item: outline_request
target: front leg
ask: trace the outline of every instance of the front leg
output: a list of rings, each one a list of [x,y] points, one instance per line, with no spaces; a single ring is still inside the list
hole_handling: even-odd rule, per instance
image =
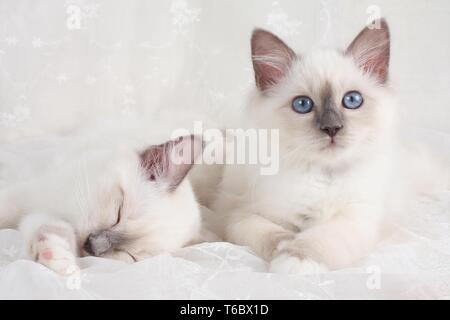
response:
[[[294,240],[283,242],[278,246],[275,259],[271,263],[271,271],[279,273],[319,273],[327,271],[329,269],[339,269],[350,265],[367,254],[376,242],[378,236],[380,221],[375,215],[357,213],[355,212],[337,216],[328,221],[313,227],[302,232],[297,235]]]
[[[75,233],[71,225],[59,219],[43,214],[29,214],[23,218],[18,228],[24,237],[28,253],[32,259],[46,266],[50,269],[62,275],[67,275],[79,270],[76,263],[77,249]]]
[[[226,240],[233,243],[250,247],[254,252],[269,262],[272,258],[275,250],[281,241],[295,238],[294,237],[294,233],[285,229],[281,226],[259,215],[243,210],[237,210],[229,214],[229,220],[227,224],[225,235]]]

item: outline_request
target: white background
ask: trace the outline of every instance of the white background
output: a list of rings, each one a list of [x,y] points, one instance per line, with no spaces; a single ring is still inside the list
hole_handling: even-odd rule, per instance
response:
[[[329,46],[344,49],[368,21],[372,12],[366,12],[370,6],[377,5],[391,26],[392,44],[391,78],[399,97],[402,127],[407,134],[413,129],[441,137],[448,152],[450,128],[449,106],[450,96],[450,2],[445,0],[421,1],[355,1],[192,0],[138,0],[0,0],[0,142],[45,133],[66,133],[92,119],[101,119],[112,114],[127,117],[133,114],[141,115],[150,110],[203,110],[218,119],[236,113],[244,107],[246,92],[254,85],[250,59],[249,40],[252,29],[258,26],[274,31],[300,53],[313,47]],[[261,298],[450,298],[449,188],[441,196],[423,200],[407,215],[407,223],[398,227],[395,236],[381,242],[368,257],[353,267],[313,277],[285,276],[266,273],[268,264],[244,248],[224,243],[207,243],[179,250],[177,257],[163,255],[129,265],[120,262],[91,257],[81,259],[80,289],[74,290],[68,282],[37,263],[20,259],[21,238],[17,231],[0,229],[0,298]],[[367,282],[381,271],[381,287],[370,287]],[[76,10],[80,10],[79,26],[76,17]]]
[[[249,51],[249,37],[254,26],[263,27],[276,33],[300,53],[313,47],[331,46],[343,49],[368,21],[373,13],[370,6],[377,6],[391,27],[392,43],[391,79],[398,93],[404,128],[419,127],[450,132],[449,106],[450,96],[450,2],[445,0],[421,1],[334,1],[210,0],[206,1],[98,0],[40,0],[0,0],[0,127],[3,138],[37,134],[43,130],[64,132],[93,117],[103,117],[108,113],[123,114],[138,113],[145,109],[167,108],[166,97],[177,98],[169,103],[185,110],[205,105],[214,115],[242,108],[246,90],[253,85]],[[77,7],[81,11],[77,23]]]

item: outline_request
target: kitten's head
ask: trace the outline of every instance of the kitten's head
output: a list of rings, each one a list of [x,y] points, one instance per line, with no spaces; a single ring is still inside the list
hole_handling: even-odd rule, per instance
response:
[[[316,162],[331,165],[352,159],[357,155],[366,153],[368,149],[380,142],[390,127],[393,112],[390,100],[389,89],[387,85],[390,48],[390,37],[387,23],[383,20],[374,21],[372,28],[364,28],[344,52],[329,50],[316,51],[306,55],[298,55],[282,41],[270,32],[258,29],[254,31],[251,41],[252,57],[256,83],[258,90],[251,104],[250,116],[256,126],[280,129],[280,143],[283,157],[294,162]]]
[[[129,149],[121,149],[112,153],[106,150],[91,154],[85,162],[84,175],[90,181],[82,186],[86,205],[80,206],[79,210],[86,211],[87,215],[80,212],[76,225],[81,254],[108,257],[131,261],[150,255],[172,251],[181,247],[196,237],[200,227],[200,212],[189,181],[185,178],[202,149],[202,139],[194,135],[177,138],[160,145],[153,145],[140,152]]]

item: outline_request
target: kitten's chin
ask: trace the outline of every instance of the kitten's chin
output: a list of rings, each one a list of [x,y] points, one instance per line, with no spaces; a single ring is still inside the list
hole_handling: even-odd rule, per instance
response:
[[[346,148],[345,147],[342,142],[333,139],[329,139],[320,149],[320,151],[324,152],[328,152],[335,153],[341,151],[342,151]]]
[[[316,155],[318,164],[319,162],[327,166],[335,166],[333,165],[340,166],[344,162],[350,161],[353,153],[351,149],[354,149],[347,145],[343,142],[337,139],[333,140],[330,139],[320,147]]]
[[[373,150],[368,144],[364,145],[359,144],[355,142],[350,143],[346,143],[338,140],[333,143],[328,142],[327,144],[324,144],[316,154],[316,160],[315,162],[321,166],[326,167],[330,169],[334,168],[336,169],[340,168],[344,168],[355,165],[355,163],[360,163],[364,158],[368,157],[372,154]]]
[[[334,157],[341,157],[345,155],[346,152],[347,154],[348,149],[346,145],[341,141],[338,139],[330,139],[326,141],[319,148],[319,156],[322,157],[324,156],[333,158]]]
[[[360,148],[352,144],[347,143],[344,139],[334,139],[334,142],[329,139],[322,139],[321,141],[317,141],[312,145],[303,145],[296,148],[296,157],[287,157],[285,158],[289,166],[298,166],[311,165],[330,168],[333,167],[341,167],[355,160],[361,155]],[[292,153],[292,148],[286,148],[285,153]]]

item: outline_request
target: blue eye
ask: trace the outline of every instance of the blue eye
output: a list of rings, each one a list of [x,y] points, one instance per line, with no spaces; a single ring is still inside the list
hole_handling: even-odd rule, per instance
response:
[[[359,92],[355,91],[350,91],[344,95],[342,102],[343,106],[348,109],[356,109],[360,107],[363,103],[363,101],[364,101],[362,96]]]
[[[309,113],[313,108],[314,104],[313,100],[306,96],[298,96],[300,97],[296,97],[292,102],[292,106],[295,111],[302,114]]]

